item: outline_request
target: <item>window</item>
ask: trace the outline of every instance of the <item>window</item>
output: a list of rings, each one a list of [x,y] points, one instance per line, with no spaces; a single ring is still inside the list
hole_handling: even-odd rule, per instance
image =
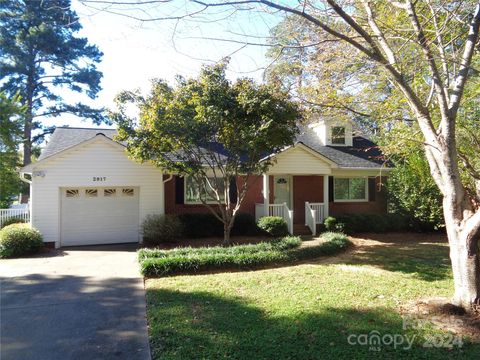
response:
[[[331,128],[331,142],[332,144],[345,145],[345,127],[337,126],[335,126]]]
[[[334,178],[334,201],[367,201],[367,185],[368,183],[366,178]]]
[[[199,187],[198,183],[194,179],[193,177],[185,177],[185,203],[196,204],[201,203],[201,198],[207,202],[216,203],[216,197],[214,193],[206,182],[206,180],[204,186]],[[224,184],[222,178],[217,179],[212,177],[213,178],[208,178],[211,184],[216,187],[219,192],[220,198],[223,202],[224,198]],[[214,185],[216,180],[217,186]]]
[[[66,192],[66,197],[68,198],[79,197],[80,195],[79,190],[77,189],[67,189]]]
[[[112,197],[116,195],[116,189],[104,189],[104,197]]]
[[[85,192],[86,197],[97,197],[98,195],[98,190],[96,189],[86,189]]]
[[[131,197],[134,196],[134,189],[132,188],[123,188],[122,191],[122,195],[125,196]]]

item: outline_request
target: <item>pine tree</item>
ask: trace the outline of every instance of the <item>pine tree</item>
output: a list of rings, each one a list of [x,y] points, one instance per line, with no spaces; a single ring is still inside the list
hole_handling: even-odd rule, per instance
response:
[[[18,93],[25,108],[22,127],[23,137],[23,165],[31,162],[32,147],[39,136],[33,137],[36,129],[49,130],[42,123],[42,119],[68,113],[99,123],[106,121],[102,109],[96,109],[80,102],[73,104],[67,102],[62,96],[66,89],[78,93],[85,94],[93,100],[101,89],[100,82],[102,75],[95,67],[103,55],[96,46],[89,44],[87,39],[75,36],[81,28],[77,14],[72,10],[70,0],[0,0],[0,88],[10,97]]]

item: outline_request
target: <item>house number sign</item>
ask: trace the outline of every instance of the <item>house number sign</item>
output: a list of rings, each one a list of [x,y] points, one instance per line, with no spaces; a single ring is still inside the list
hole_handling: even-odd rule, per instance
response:
[[[105,177],[100,177],[94,176],[93,179],[94,182],[102,182],[106,181],[107,178]]]

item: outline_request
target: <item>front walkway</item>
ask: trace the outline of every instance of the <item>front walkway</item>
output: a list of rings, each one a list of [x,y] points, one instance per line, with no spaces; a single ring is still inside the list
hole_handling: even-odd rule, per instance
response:
[[[145,297],[143,280],[140,276],[136,259],[135,247],[133,245],[89,247],[56,251],[45,255],[22,259],[0,260],[0,360],[19,359],[26,360],[33,359],[37,360],[100,359],[150,359],[145,309]]]

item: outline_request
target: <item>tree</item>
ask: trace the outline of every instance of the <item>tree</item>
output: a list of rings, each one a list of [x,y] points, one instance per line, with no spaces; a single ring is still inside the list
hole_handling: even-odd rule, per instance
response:
[[[193,18],[218,7],[232,7],[236,10],[273,9],[306,22],[326,36],[324,42],[339,42],[349,45],[359,62],[367,61],[372,70],[371,86],[377,86],[377,81],[383,77],[388,80],[390,90],[399,95],[400,115],[413,121],[422,135],[422,143],[432,177],[443,195],[443,209],[449,243],[455,290],[453,302],[469,311],[480,305],[480,259],[479,250],[480,228],[480,210],[478,204],[480,182],[477,169],[470,170],[468,176],[471,181],[466,182],[461,173],[459,160],[465,161],[460,153],[457,138],[458,115],[462,110],[462,101],[468,81],[476,70],[471,63],[478,44],[480,21],[480,2],[469,0],[448,1],[436,0],[415,1],[411,0],[380,0],[375,2],[366,0],[328,0],[313,2],[298,2],[295,6],[285,2],[273,2],[268,0],[224,1],[215,2],[194,0],[187,3],[195,4],[196,8],[185,7],[186,12],[182,17],[176,13],[171,19]],[[466,191],[469,183],[475,185],[475,191]],[[114,1],[119,7],[129,2]],[[162,7],[162,0],[157,3]]]
[[[105,120],[102,109],[95,109],[81,103],[71,104],[64,100],[60,93],[67,89],[76,93],[84,93],[93,99],[100,89],[101,74],[96,68],[96,64],[100,61],[102,54],[96,46],[89,45],[87,39],[74,36],[81,28],[78,17],[70,8],[70,0],[20,0],[16,1],[0,0],[0,88],[9,96],[19,93],[25,109],[22,128],[23,136],[23,165],[31,163],[32,144],[41,139],[42,134],[35,136],[34,131],[40,129],[49,132],[42,126],[41,119],[68,113],[90,119],[97,124]]]
[[[296,105],[289,100],[286,94],[266,85],[256,85],[252,80],[242,79],[232,84],[225,77],[226,63],[203,68],[196,79],[177,78],[176,87],[171,87],[163,80],[153,80],[151,94],[145,98],[137,93],[123,92],[117,97],[118,111],[111,116],[119,129],[119,140],[127,141],[127,149],[134,158],[141,161],[149,161],[168,172],[188,177],[198,188],[199,200],[224,224],[224,243],[229,244],[231,230],[238,212],[252,182],[252,176],[264,173],[271,164],[270,160],[261,161],[264,157],[292,144],[297,130],[296,121],[300,118]],[[139,122],[128,116],[129,105],[133,103],[140,109]],[[236,188],[236,197],[231,195]]]
[[[12,101],[7,98],[4,93],[0,93],[0,208],[8,208],[11,204],[14,196],[19,194],[21,189],[21,182],[17,172],[17,168],[20,164],[20,159],[18,145],[21,138],[21,125],[19,116],[22,110],[18,105],[18,98]]]

